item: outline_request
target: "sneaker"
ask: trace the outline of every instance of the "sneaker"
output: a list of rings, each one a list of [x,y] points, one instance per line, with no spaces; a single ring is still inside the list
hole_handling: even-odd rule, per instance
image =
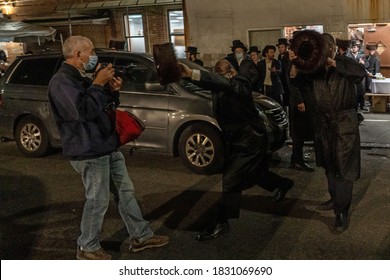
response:
[[[76,258],[79,260],[111,260],[112,258],[113,257],[109,254],[105,252],[103,248],[101,248],[93,252],[85,251],[80,247],[77,248],[77,253]]]
[[[129,249],[130,252],[137,252],[150,248],[154,248],[161,247],[169,243],[169,238],[170,237],[166,236],[155,235],[150,238],[142,242],[140,242],[136,239],[131,240],[131,243]]]

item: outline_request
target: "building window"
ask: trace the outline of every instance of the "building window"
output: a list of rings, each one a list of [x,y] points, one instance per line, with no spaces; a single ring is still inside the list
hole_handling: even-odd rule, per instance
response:
[[[181,10],[170,10],[169,12],[168,10],[169,26],[169,30],[170,40],[174,45],[176,52],[178,56],[184,58],[185,56],[185,47],[184,26],[183,11]]]
[[[312,30],[316,31],[320,33],[323,33],[323,25],[309,25],[307,26],[294,26],[284,27],[284,37],[288,39],[291,39],[293,36],[293,32],[297,31],[306,30]]]
[[[136,52],[145,52],[146,48],[145,45],[145,41],[142,14],[134,14],[130,15],[125,15],[125,32],[126,36],[127,48],[129,51]]]

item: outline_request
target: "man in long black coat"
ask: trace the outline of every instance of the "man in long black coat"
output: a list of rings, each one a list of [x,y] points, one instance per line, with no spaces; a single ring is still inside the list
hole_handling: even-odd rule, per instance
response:
[[[304,141],[314,141],[313,108],[313,94],[310,88],[306,87],[302,87],[298,89],[290,92],[289,101],[290,133],[292,140],[292,153],[291,157],[290,168],[306,171],[313,172],[314,168],[307,163],[304,158]],[[286,69],[290,70],[295,65],[291,65]]]
[[[313,106],[315,129],[315,148],[317,165],[324,167],[327,178],[330,200],[318,206],[317,210],[334,210],[336,216],[335,229],[341,232],[346,230],[348,226],[348,215],[351,204],[354,181],[360,177],[361,158],[360,153],[360,136],[356,109],[357,105],[355,85],[361,82],[364,78],[366,73],[363,65],[345,56],[335,56],[336,50],[334,38],[325,32],[322,36],[329,51],[328,57],[325,65],[313,73],[307,74],[298,72],[292,75],[290,90],[299,90],[299,87],[308,87],[313,93],[314,106]],[[301,31],[310,33],[316,31]]]
[[[205,71],[193,70],[181,64],[183,77],[190,77],[193,82],[206,89],[210,89],[212,93],[214,114],[221,128],[227,152],[222,180],[222,194],[218,206],[217,218],[211,221],[206,230],[198,235],[196,239],[201,241],[215,238],[228,231],[229,227],[228,219],[239,218],[241,193],[245,189],[258,185],[270,191],[276,191],[273,198],[275,202],[283,199],[288,191],[295,183],[291,180],[277,175],[269,170],[267,150],[267,139],[265,128],[253,101],[252,88],[258,78],[254,63],[245,63],[240,66],[240,75],[226,59],[222,59],[214,66],[217,74]]]

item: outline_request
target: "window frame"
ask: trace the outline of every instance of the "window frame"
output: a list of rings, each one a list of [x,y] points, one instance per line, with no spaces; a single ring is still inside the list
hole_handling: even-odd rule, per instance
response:
[[[124,48],[128,51],[145,52],[146,52],[146,46],[144,22],[144,17],[143,13],[132,13],[130,14],[125,14],[124,17],[124,33],[126,43],[126,47]],[[131,35],[131,28],[130,23],[131,25],[130,17],[133,16],[140,16],[142,23],[142,35]],[[143,38],[143,50],[132,50],[132,48],[131,39],[135,39],[138,38]]]

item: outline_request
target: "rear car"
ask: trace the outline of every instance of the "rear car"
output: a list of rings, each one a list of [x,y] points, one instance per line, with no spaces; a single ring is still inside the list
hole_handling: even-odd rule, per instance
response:
[[[193,172],[200,174],[211,174],[219,171],[223,165],[224,157],[224,145],[222,141],[220,129],[212,114],[211,93],[199,87],[187,80],[183,80],[163,87],[158,83],[158,77],[151,54],[108,50],[102,50],[97,53],[99,57],[99,63],[112,63],[123,78],[123,86],[121,90],[121,101],[120,108],[130,111],[142,119],[145,124],[146,128],[142,135],[135,142],[127,144],[131,148],[137,148],[147,151],[172,154],[180,157],[185,165]],[[40,55],[30,55],[18,57],[7,70],[0,83],[0,136],[16,141],[18,149],[27,157],[39,157],[47,155],[52,149],[61,147],[61,139],[51,111],[47,96],[47,87],[51,78],[61,65],[64,60],[60,53],[46,54]],[[287,117],[282,107],[271,98],[258,94],[253,94],[256,105],[267,129],[270,153],[282,147],[286,139]],[[205,69],[186,60],[180,60],[193,68]]]

